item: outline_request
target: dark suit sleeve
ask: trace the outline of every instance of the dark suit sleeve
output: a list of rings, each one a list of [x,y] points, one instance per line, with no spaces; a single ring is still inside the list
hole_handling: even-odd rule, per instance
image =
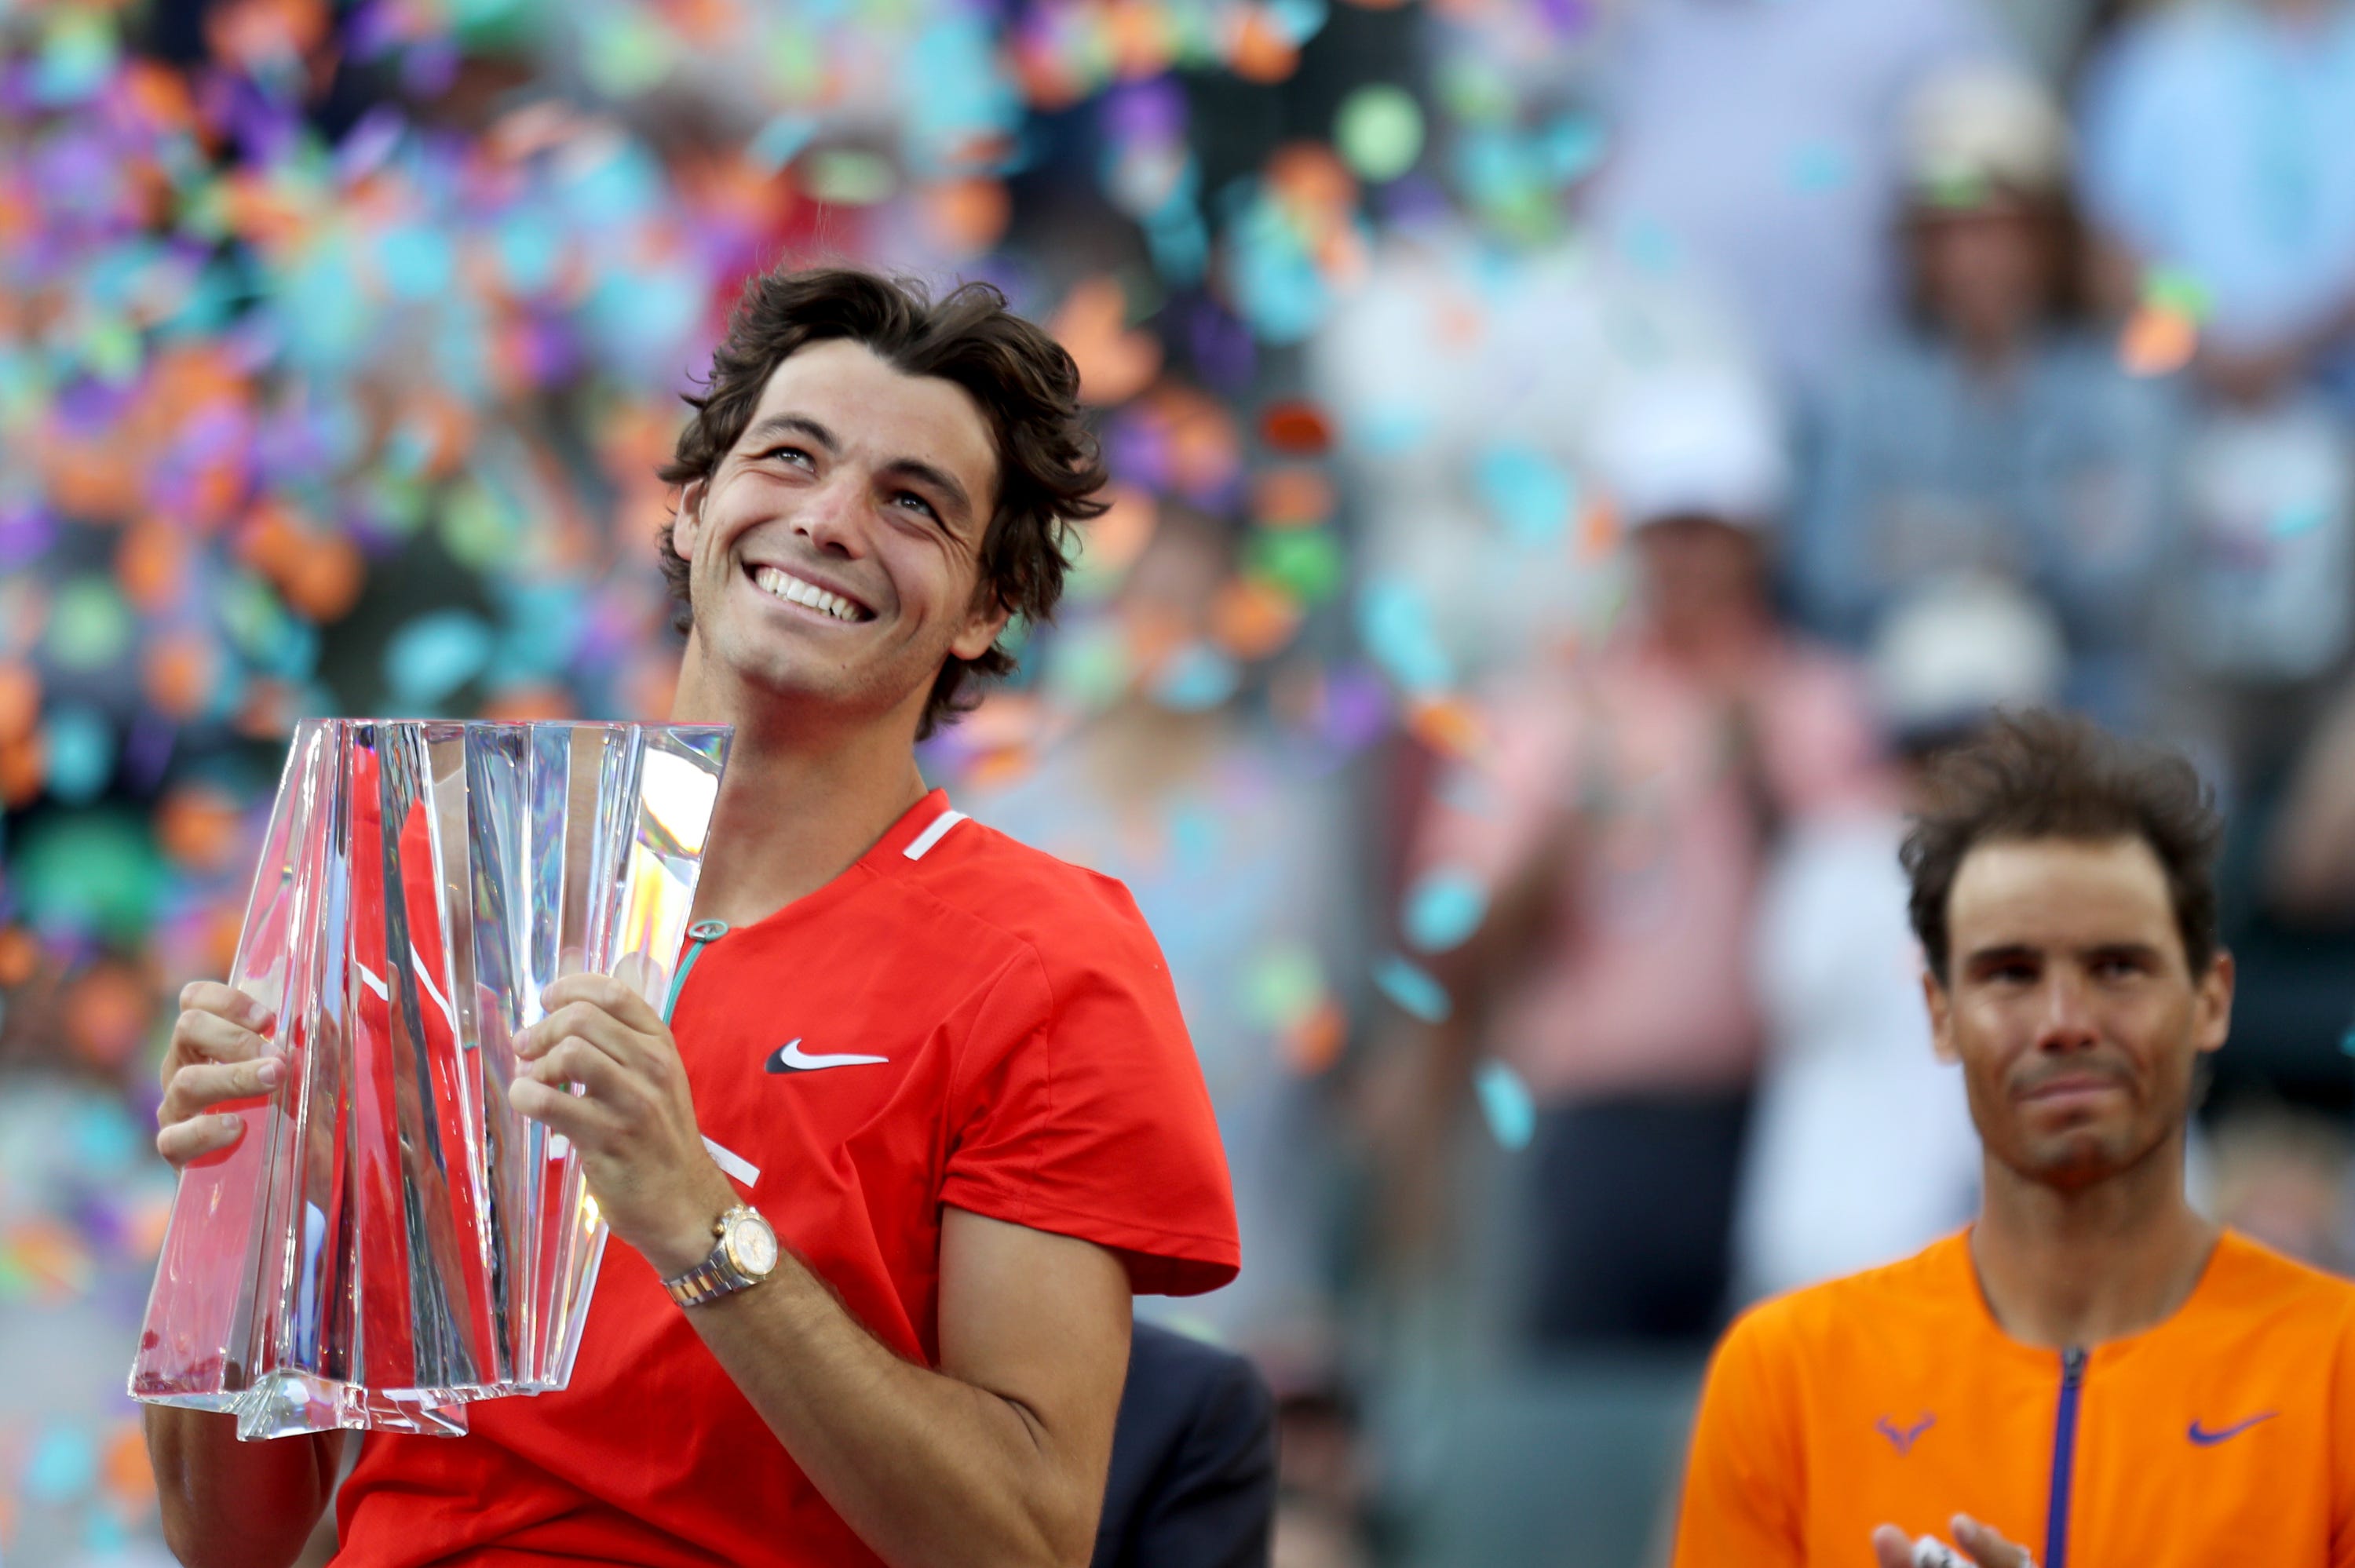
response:
[[[1249,1360],[1140,1322],[1119,1419],[1106,1509],[1092,1568],[1263,1568],[1268,1561],[1277,1479],[1273,1399]]]

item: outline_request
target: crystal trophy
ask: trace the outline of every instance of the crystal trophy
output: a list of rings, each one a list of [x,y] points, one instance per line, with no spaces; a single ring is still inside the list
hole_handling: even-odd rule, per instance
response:
[[[304,721],[293,735],[229,981],[273,1011],[271,1044],[286,1069],[271,1094],[213,1108],[243,1120],[239,1142],[183,1170],[130,1379],[130,1393],[145,1402],[234,1413],[241,1439],[349,1427],[455,1435],[473,1399],[561,1388],[570,1380],[606,1233],[567,1140],[511,1108],[515,1033],[541,1017],[540,991],[562,974],[585,971],[619,976],[666,1013],[731,731],[712,726],[341,719]]]

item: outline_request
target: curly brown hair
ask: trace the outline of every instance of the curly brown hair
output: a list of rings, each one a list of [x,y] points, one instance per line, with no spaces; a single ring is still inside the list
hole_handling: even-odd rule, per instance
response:
[[[1041,328],[1014,313],[997,288],[968,281],[934,302],[922,282],[847,267],[774,270],[747,281],[702,391],[684,397],[694,411],[658,475],[671,486],[710,478],[750,423],[773,373],[786,358],[813,343],[841,338],[859,343],[904,375],[947,379],[971,395],[991,425],[999,469],[996,503],[980,546],[977,603],[993,603],[1030,624],[1050,620],[1071,561],[1072,524],[1103,514],[1105,470],[1096,439],[1084,422],[1078,398],[1079,376],[1071,356]],[[917,734],[921,740],[974,705],[968,676],[1000,677],[1016,669],[1016,658],[1001,640],[975,660],[948,659],[934,682]],[[692,624],[688,564],[676,549],[673,523],[666,522],[658,536],[658,558],[677,607],[673,624],[684,633]]]
[[[1934,757],[1929,766],[1924,805],[1917,810],[1899,857],[1911,881],[1909,916],[1933,975],[1942,987],[1949,979],[1948,902],[1960,864],[1972,848],[1985,842],[2048,838],[2091,841],[2135,837],[2147,844],[2162,866],[2189,968],[2194,979],[2206,975],[2220,949],[2214,866],[2223,833],[2212,792],[2186,758],[2114,736],[2085,718],[2042,709],[1998,714],[1978,738]]]

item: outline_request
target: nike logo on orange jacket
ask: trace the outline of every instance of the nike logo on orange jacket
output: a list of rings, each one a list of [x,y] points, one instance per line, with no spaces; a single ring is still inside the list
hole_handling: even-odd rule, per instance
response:
[[[1870,1568],[1875,1525],[1945,1537],[1951,1515],[1966,1511],[2030,1550],[2040,1568],[2211,1568],[2225,1563],[2279,1568],[2355,1568],[2355,1285],[2318,1273],[2227,1231],[2186,1305],[2157,1329],[2068,1355],[2012,1341],[1993,1322],[1960,1234],[1897,1264],[1800,1291],[1753,1308],[1731,1329],[1711,1363],[1694,1433],[1679,1519],[1674,1568]]]

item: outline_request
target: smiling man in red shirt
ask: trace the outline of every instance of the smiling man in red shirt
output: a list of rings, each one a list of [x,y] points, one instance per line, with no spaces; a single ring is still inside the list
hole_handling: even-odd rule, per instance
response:
[[[865,272],[769,274],[751,283],[665,477],[683,488],[663,553],[689,630],[674,718],[737,726],[668,1022],[611,980],[569,977],[518,1048],[535,1064],[515,1103],[573,1140],[619,1247],[600,1273],[575,1374],[563,1393],[475,1404],[461,1439],[368,1436],[338,1499],[339,1563],[1083,1563],[1090,1555],[1126,1362],[1131,1293],[1206,1291],[1237,1272],[1233,1213],[1210,1108],[1158,950],[1124,888],[965,821],[918,775],[912,744],[954,710],[968,679],[1011,667],[997,639],[1012,616],[1044,617],[1060,591],[1067,521],[1096,515],[1103,467],[1079,419],[1070,357],[985,287],[937,302]],[[341,1434],[238,1446],[228,1416],[150,1406],[146,1414],[170,1541],[186,1562],[290,1563],[334,1490]],[[237,1123],[205,1107],[269,1086],[264,1020],[226,987],[197,985],[173,1038],[158,1148],[177,1163],[222,1146]]]

